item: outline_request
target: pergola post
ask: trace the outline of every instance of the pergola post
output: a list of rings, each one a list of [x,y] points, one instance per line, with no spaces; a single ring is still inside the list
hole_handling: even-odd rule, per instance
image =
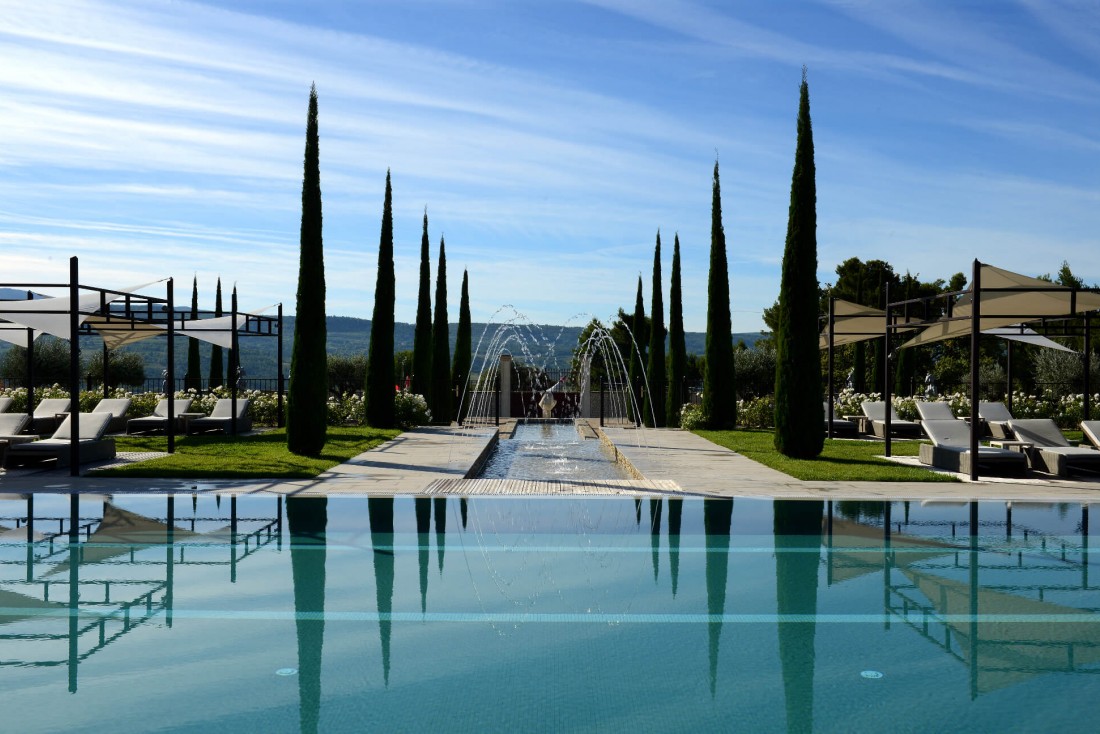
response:
[[[1091,394],[1091,381],[1090,377],[1091,357],[1091,312],[1085,314],[1084,321],[1084,339],[1083,362],[1084,369],[1083,382],[1083,420],[1090,420]]]
[[[71,407],[70,408],[70,476],[79,476],[80,433],[79,428],[80,396],[79,323],[79,269],[77,256],[71,256],[70,261],[70,274],[69,291],[70,299],[69,310],[70,358],[69,370]]]
[[[828,397],[827,416],[827,437],[831,439],[834,435],[834,403],[835,399],[834,378],[834,337],[833,333],[835,317],[835,296],[830,295],[829,302],[827,330],[828,338],[827,363]]]
[[[232,377],[231,392],[231,432],[234,437],[237,433],[237,404],[239,376],[241,371],[239,354],[238,350],[239,346],[237,335],[237,314],[238,306],[236,285],[234,286],[231,298],[231,347],[233,354],[238,356],[233,360],[236,367],[235,373]]]
[[[979,361],[980,333],[980,272],[981,264],[976,258],[973,263],[973,271],[971,285],[972,304],[971,321],[971,395],[970,470],[970,479],[974,481],[978,480],[979,437],[980,429],[979,406],[979,390],[980,384]],[[976,514],[976,504],[973,512]]]
[[[167,403],[167,424],[166,428],[168,453],[174,453],[175,441],[175,413],[174,409],[175,375],[174,371],[175,349],[175,333],[174,286],[174,278],[168,278],[166,286],[167,300],[167,366],[167,378],[165,387]]]
[[[33,415],[35,407],[33,355],[34,357],[34,328],[26,328],[27,337],[26,360],[26,374],[28,395],[27,402],[27,411],[28,415]],[[27,300],[33,300],[33,293],[28,289],[27,294]]]
[[[884,285],[885,301],[885,321],[882,363],[883,363],[883,392],[885,407],[884,423],[885,429],[885,456],[890,458],[892,447],[891,443],[892,423],[892,411],[890,363],[890,313],[891,309],[888,279]]]

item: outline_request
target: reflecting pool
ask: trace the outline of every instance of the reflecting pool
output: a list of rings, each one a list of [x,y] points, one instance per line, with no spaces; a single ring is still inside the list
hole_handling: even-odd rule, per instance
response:
[[[72,507],[69,496],[8,497],[0,504],[0,682],[9,699],[4,726],[11,731],[417,731],[808,731],[1083,730],[1093,718],[1083,707],[1100,693],[1100,586],[1089,561],[1088,506],[765,501],[753,500],[550,498],[295,498],[210,496],[83,496],[76,506],[78,541],[70,542]]]

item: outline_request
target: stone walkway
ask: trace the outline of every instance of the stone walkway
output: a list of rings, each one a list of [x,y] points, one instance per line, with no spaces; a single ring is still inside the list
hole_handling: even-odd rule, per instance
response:
[[[683,430],[641,429],[620,426],[582,432],[587,435],[601,435],[613,448],[614,454],[634,478],[630,480],[600,481],[517,481],[472,479],[497,440],[496,428],[463,429],[436,427],[411,430],[310,480],[212,480],[99,478],[93,473],[73,479],[65,470],[0,475],[0,494],[22,494],[36,492],[117,494],[122,493],[255,493],[316,496],[421,494],[566,495],[618,495],[647,496],[669,494],[696,496],[878,500],[893,499],[955,501],[986,500],[1100,502],[1100,479],[1088,481],[1051,478],[989,479],[976,482],[801,482]]]

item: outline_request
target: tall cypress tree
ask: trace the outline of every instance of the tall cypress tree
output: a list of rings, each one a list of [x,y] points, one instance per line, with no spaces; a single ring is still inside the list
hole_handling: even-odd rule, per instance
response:
[[[412,391],[423,396],[431,407],[432,345],[432,323],[430,263],[429,256],[428,217],[424,211],[421,250],[418,304],[414,335]]]
[[[639,274],[635,307],[630,328],[633,340],[628,368],[628,378],[630,382],[630,390],[637,399],[641,386],[643,367],[646,363],[647,357],[646,321],[643,297],[642,279]],[[632,399],[628,404],[628,412],[632,420],[637,418],[634,414],[634,402]]]
[[[788,224],[777,313],[776,348],[775,419],[774,443],[777,450],[784,455],[799,458],[812,458],[820,454],[824,443],[821,375],[818,332],[819,305],[817,271],[815,164],[806,71],[804,66],[800,91],[795,162],[792,177]]]
[[[201,390],[202,385],[200,347],[198,339],[188,337],[188,349],[187,368],[185,376],[185,389]],[[191,320],[197,320],[198,314],[197,275],[193,280],[193,287],[190,316]]]
[[[648,361],[646,370],[649,389],[646,392],[643,416],[647,426],[663,427],[666,423],[665,408],[666,370],[665,347],[666,332],[664,324],[664,314],[662,286],[660,231],[657,232],[652,278],[651,319]]]
[[[680,423],[680,413],[683,401],[683,388],[686,375],[687,358],[683,320],[680,260],[680,246],[677,233],[675,237],[670,289],[669,334],[669,368],[666,411],[667,426],[678,427]]]
[[[394,397],[395,387],[394,364],[395,294],[395,274],[393,252],[392,193],[390,172],[387,170],[384,204],[379,245],[374,304],[364,392],[366,421],[369,425],[381,428],[393,427],[395,420]]]
[[[468,400],[465,396],[465,391],[472,363],[472,326],[469,301],[468,284],[468,274],[464,269],[461,292],[460,311],[451,379],[452,383],[458,386],[459,392],[458,398],[461,402],[457,419],[460,424],[463,422]]]
[[[320,185],[317,109],[317,94],[314,84],[310,92],[303,176],[299,279],[296,301],[296,318],[291,359],[290,380],[287,408],[287,446],[291,452],[301,455],[319,455],[324,446],[327,430],[327,338],[325,308],[326,293],[323,256],[322,223],[322,205]]]
[[[707,327],[705,345],[705,369],[703,395],[703,410],[709,429],[733,429],[736,424],[736,407],[734,367],[726,245],[722,221],[719,166],[716,160],[713,173],[711,242],[708,287]]]
[[[211,358],[209,375],[208,380],[208,387],[213,388],[218,387],[224,384],[224,364],[222,347],[217,344],[213,344],[211,352]],[[214,316],[219,317],[223,316],[223,308],[220,276],[217,281],[215,309]],[[280,364],[279,369],[283,369]]]
[[[433,422],[450,424],[452,414],[452,390],[450,376],[450,359],[445,249],[444,240],[441,236],[437,269],[434,318],[432,330],[432,365],[431,410],[433,417]]]

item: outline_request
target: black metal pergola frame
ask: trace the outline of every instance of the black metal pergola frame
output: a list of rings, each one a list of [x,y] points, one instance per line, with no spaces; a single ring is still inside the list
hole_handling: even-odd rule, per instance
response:
[[[165,279],[166,296],[162,298],[79,284],[79,260],[75,255],[70,259],[69,281],[64,283],[0,283],[0,287],[27,290],[27,299],[33,298],[30,288],[68,289],[69,305],[67,309],[40,309],[35,312],[42,314],[67,315],[69,319],[70,347],[69,381],[71,409],[70,475],[79,477],[79,407],[80,401],[79,336],[102,336],[96,332],[133,331],[140,325],[161,326],[153,335],[167,335],[166,388],[170,394],[174,391],[175,335],[187,335],[187,322],[193,320],[190,311],[176,312],[174,297],[174,278]],[[283,315],[281,303],[276,317],[238,312],[237,295],[234,288],[231,304],[229,329],[204,329],[206,333],[230,331],[231,337],[231,363],[239,364],[239,335],[277,337],[278,395],[277,421],[279,426],[283,426],[285,385],[282,367],[283,355],[282,335]],[[0,322],[0,328],[7,323],[9,328],[27,330],[27,355],[28,413],[32,413],[34,405],[33,354],[33,328],[11,322]],[[80,322],[79,298],[81,291],[98,292],[100,305],[95,314],[100,319],[94,323]],[[173,395],[168,394],[168,421],[166,433],[169,453],[174,453],[176,432]],[[231,378],[232,432],[236,434],[237,394],[237,381]],[[107,345],[104,341],[104,393],[107,389]],[[198,316],[214,316],[213,312],[201,311]],[[243,317],[243,325],[237,320]]]
[[[903,329],[910,329],[914,326],[926,327],[938,323],[968,320],[971,356],[970,393],[971,407],[970,428],[971,480],[978,480],[978,458],[981,429],[979,410],[980,398],[979,352],[981,333],[981,296],[985,293],[1022,293],[1039,291],[1033,286],[983,287],[981,283],[981,269],[983,264],[975,258],[969,287],[964,290],[891,303],[887,283],[884,334],[886,341],[882,356],[885,376],[883,397],[888,409],[891,402],[889,371],[891,351],[889,347],[891,336]],[[1021,324],[1038,322],[1045,326],[1049,323],[1083,320],[1081,335],[1085,339],[1082,357],[1084,361],[1084,394],[1083,415],[1085,420],[1089,419],[1091,398],[1089,377],[1091,342],[1091,311],[1077,313],[1077,294],[1082,293],[1100,293],[1100,289],[1052,285],[1041,290],[1045,293],[1069,293],[1069,310],[1063,315],[1024,313],[996,313],[996,319],[1015,319]],[[952,314],[956,297],[970,295],[970,315],[956,316]],[[887,409],[885,415],[885,456],[891,456],[891,411]],[[945,299],[945,315],[931,319],[927,318],[932,303],[939,299]],[[925,317],[924,321],[910,320],[915,309]],[[1064,327],[1061,335],[1072,335]],[[899,312],[904,318],[899,320]]]

